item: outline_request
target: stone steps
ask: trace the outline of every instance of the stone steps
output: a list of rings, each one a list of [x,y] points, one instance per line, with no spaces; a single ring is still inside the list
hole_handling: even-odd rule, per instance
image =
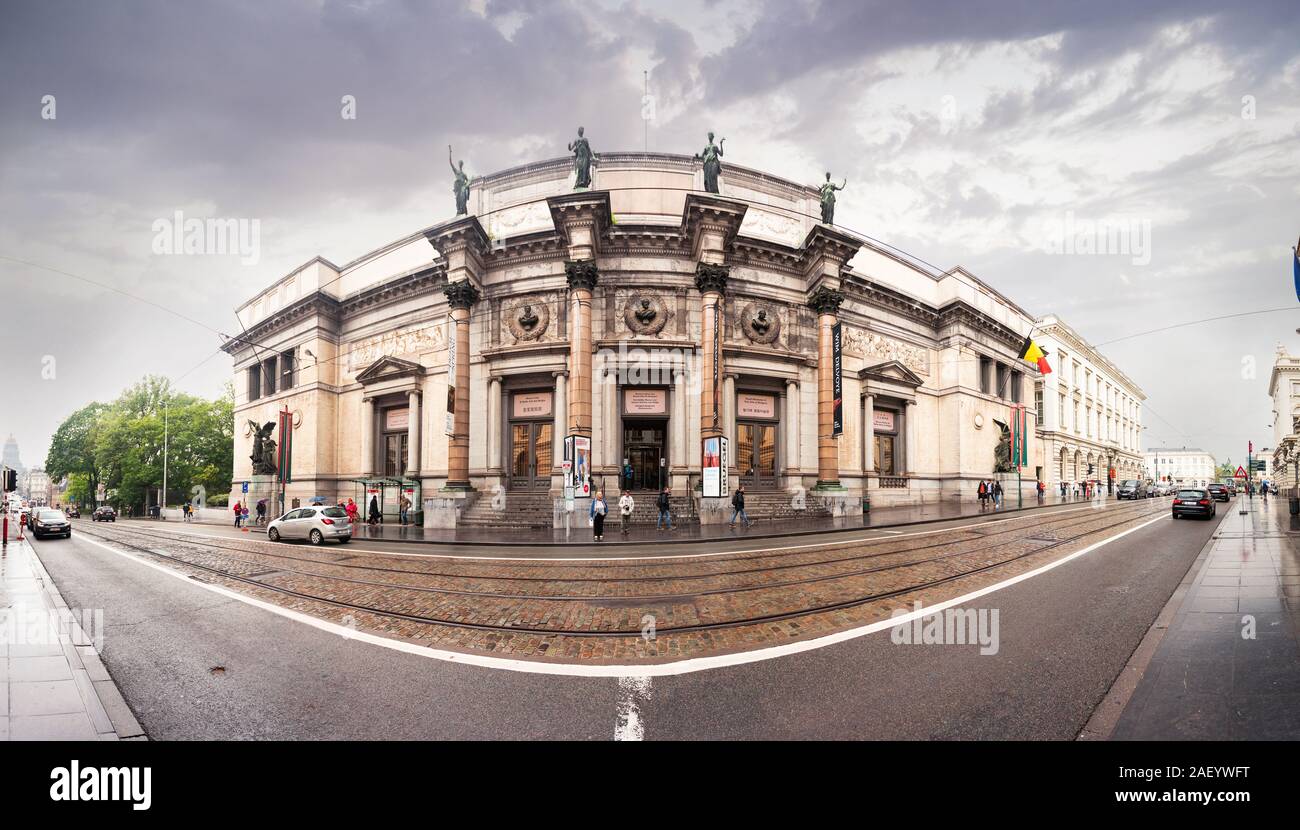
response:
[[[496,498],[484,492],[460,517],[461,526],[547,529],[552,528],[554,520],[554,504],[550,493],[508,492]],[[803,509],[796,508],[792,494],[782,491],[746,491],[746,511],[752,521],[779,519],[822,518],[831,516],[831,511],[814,496],[805,496]],[[633,524],[655,524],[658,518],[654,492],[634,493]],[[673,523],[692,523],[696,521],[692,497],[674,494],[671,498]],[[586,500],[579,500],[574,519],[575,525],[587,523]],[[618,524],[617,499],[609,500],[608,523]]]

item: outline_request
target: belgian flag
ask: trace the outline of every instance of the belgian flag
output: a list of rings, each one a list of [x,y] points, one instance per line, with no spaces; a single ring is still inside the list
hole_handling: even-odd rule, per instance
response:
[[[1033,341],[1029,335],[1026,335],[1019,354],[1019,358],[1031,364],[1035,364],[1043,375],[1051,372],[1051,368],[1046,359],[1047,352],[1043,350]]]

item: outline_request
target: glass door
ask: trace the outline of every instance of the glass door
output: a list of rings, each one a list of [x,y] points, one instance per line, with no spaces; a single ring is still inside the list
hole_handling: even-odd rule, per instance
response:
[[[511,424],[511,457],[510,486],[516,489],[549,488],[551,469],[553,461],[552,422],[520,422]]]
[[[776,485],[776,425],[767,423],[742,422],[737,424],[737,469],[742,482],[748,487],[757,488],[770,488]]]

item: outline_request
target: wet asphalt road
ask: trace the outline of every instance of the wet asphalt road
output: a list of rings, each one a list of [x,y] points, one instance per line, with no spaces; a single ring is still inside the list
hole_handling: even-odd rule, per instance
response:
[[[353,641],[216,594],[106,551],[74,535],[73,539],[37,541],[35,548],[72,608],[105,608],[104,662],[152,739],[538,739],[611,739],[619,718],[620,684],[617,678],[557,677],[453,664]],[[1164,519],[1060,567],[979,599],[972,607],[999,610],[999,653],[981,657],[976,646],[895,645],[887,632],[758,663],[654,679],[634,700],[646,739],[755,738],[848,738],[1073,739],[1089,717],[1218,524]]]

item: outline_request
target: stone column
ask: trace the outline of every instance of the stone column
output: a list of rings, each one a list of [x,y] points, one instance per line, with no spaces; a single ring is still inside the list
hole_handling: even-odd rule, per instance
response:
[[[421,399],[420,392],[413,390],[408,393],[408,450],[406,478],[416,478],[420,475],[421,461],[421,452],[420,448],[421,434]]]
[[[449,439],[448,454],[448,475],[446,488],[450,490],[470,490],[469,467],[470,392],[469,386],[471,357],[469,324],[470,312],[480,295],[478,290],[468,279],[448,283],[444,288],[449,306],[449,313],[456,345],[456,362],[454,379],[455,389],[453,424],[454,435]]]
[[[723,422],[725,426],[725,434],[731,446],[730,461],[730,470],[737,470],[736,460],[738,455],[736,448],[737,432],[736,423],[735,384],[737,376],[732,373],[724,374],[722,398]],[[748,471],[741,471],[742,474]]]
[[[553,372],[554,386],[553,425],[552,476],[558,474],[562,476],[562,465],[567,422],[567,374],[563,372]],[[560,486],[565,486],[562,480]]]
[[[865,443],[863,456],[864,460],[864,474],[868,479],[873,474],[875,466],[874,445],[874,395],[868,395],[864,397],[865,403],[863,434]],[[866,485],[864,480],[864,490]]]
[[[502,377],[494,376],[489,379],[488,394],[488,421],[486,445],[487,449],[487,455],[486,468],[491,472],[500,472],[502,465],[501,441],[502,437]]]
[[[565,268],[570,297],[570,348],[567,434],[592,437],[592,301],[593,291],[599,279],[595,260],[566,261]]]
[[[670,473],[680,469],[684,471],[688,464],[686,448],[687,422],[685,371],[680,367],[675,367],[672,373],[673,383],[669,449]]]
[[[360,473],[363,478],[368,478],[374,476],[374,459],[375,455],[374,446],[375,417],[373,400],[365,397],[363,392],[361,407],[360,429],[361,435],[361,454]]]
[[[916,428],[915,423],[916,401],[906,401],[902,409],[904,421],[904,436],[903,465],[900,472],[904,474],[911,474],[916,472],[916,466],[913,460],[912,455],[915,445]]]
[[[701,438],[723,435],[726,427],[722,408],[722,390],[719,385],[724,373],[722,346],[723,337],[721,316],[723,299],[729,274],[729,266],[701,262],[697,265],[695,283],[702,296],[702,336],[701,340],[702,358],[700,362],[702,375],[701,392]]]
[[[786,379],[785,448],[787,487],[793,487],[800,485],[800,439],[798,423],[800,385],[798,379]]]
[[[621,475],[622,457],[620,452],[621,442],[618,425],[619,397],[620,392],[617,380],[617,370],[613,367],[607,367],[600,379],[602,384],[602,400],[604,407],[602,422],[604,464],[618,469]]]
[[[817,487],[839,488],[838,451],[837,441],[833,433],[833,353],[832,330],[837,321],[838,310],[843,300],[843,293],[822,285],[809,297],[808,305],[818,316],[818,482]]]

